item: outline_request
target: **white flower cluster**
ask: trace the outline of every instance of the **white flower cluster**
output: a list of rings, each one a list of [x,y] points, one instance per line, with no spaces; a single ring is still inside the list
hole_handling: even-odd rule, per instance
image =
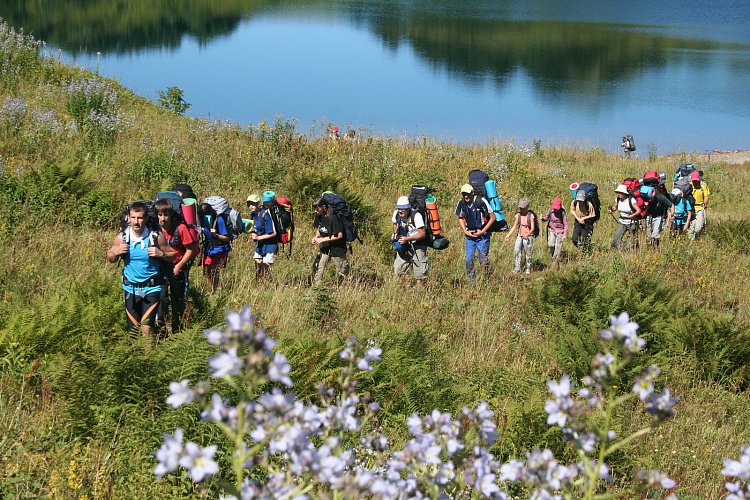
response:
[[[750,498],[750,483],[747,481],[750,480],[750,446],[743,446],[741,449],[740,461],[736,461],[729,459],[724,459],[725,468],[721,471],[722,475],[730,477],[735,479],[735,481],[725,483],[725,488],[731,493],[726,496],[726,500],[742,500]]]
[[[587,430],[588,416],[614,398],[606,392],[608,375],[616,373],[619,363],[615,354],[598,355],[594,363],[594,374],[574,398],[571,393],[572,384],[569,377],[547,382],[555,400],[547,401],[548,424],[560,426],[579,451],[579,462],[566,465],[559,463],[549,449],[527,452],[525,461],[514,460],[501,465],[488,450],[498,437],[493,413],[484,401],[474,409],[464,408],[460,420],[436,409],[422,417],[415,413],[406,421],[411,439],[396,451],[371,421],[380,407],[367,395],[356,394],[357,380],[353,377],[375,369],[373,363],[381,360],[382,351],[369,341],[365,348],[352,337],[339,355],[346,363],[335,389],[319,386],[320,406],[298,400],[293,393],[284,393],[281,387],[292,387],[291,368],[283,354],[271,351],[277,343],[255,327],[255,318],[247,307],[241,312],[228,312],[226,329],[205,331],[206,339],[220,350],[207,361],[213,377],[222,378],[235,388],[245,387],[245,394],[233,405],[215,392],[209,396],[208,383],[200,381],[191,388],[188,380],[171,383],[167,403],[175,408],[197,402],[203,406],[202,419],[221,428],[236,446],[225,455],[231,459],[235,484],[225,487],[225,500],[284,497],[306,499],[326,491],[343,498],[446,498],[458,496],[505,499],[509,497],[503,486],[519,482],[534,499],[591,498],[600,480],[612,480],[603,459],[618,444],[606,418],[604,428]],[[203,448],[192,442],[183,443],[183,429],[177,429],[173,435],[166,434],[164,444],[155,454],[158,463],[154,471],[158,477],[185,467],[194,481],[202,481],[220,472],[214,457],[218,449],[214,444]],[[644,346],[635,334],[637,327],[625,314],[612,319],[612,330],[604,338],[618,338],[623,351],[630,352]],[[643,488],[673,488],[675,482],[657,471],[643,472],[636,478]],[[637,383],[631,396],[646,394],[647,405],[653,394],[653,379],[659,370],[649,369]],[[249,469],[264,468],[264,482],[250,477]],[[653,403],[664,412],[670,402],[657,395]],[[251,391],[272,381],[277,384],[259,395]]]

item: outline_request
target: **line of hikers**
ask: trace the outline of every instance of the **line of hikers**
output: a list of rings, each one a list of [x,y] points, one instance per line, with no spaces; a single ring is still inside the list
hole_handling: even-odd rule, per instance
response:
[[[257,279],[272,279],[271,268],[282,247],[291,249],[295,227],[291,201],[271,191],[249,195],[246,200],[249,217],[243,220],[222,196],[210,196],[199,205],[190,185],[178,184],[170,191],[157,193],[155,199],[130,203],[122,214],[120,229],[107,253],[108,262],[124,262],[122,279],[128,331],[139,330],[152,342],[155,325],[167,316],[171,302],[171,330],[180,330],[186,313],[190,269],[195,261],[203,266],[209,291],[220,287],[220,272],[227,264],[233,241],[242,233],[249,233],[255,244],[253,256]],[[570,229],[562,198],[555,198],[542,218],[531,210],[528,197],[521,198],[511,227],[506,220],[495,184],[484,171],[475,170],[469,173],[469,183],[461,186],[459,199],[454,212],[464,236],[466,273],[472,285],[476,282],[475,260],[491,273],[489,253],[492,232],[506,232],[505,243],[515,234],[513,273],[521,272],[525,256],[525,274],[531,273],[533,241],[540,234],[539,221],[547,222],[547,243],[554,263],[559,260]],[[615,199],[605,210],[610,214],[619,213],[611,248],[625,249],[624,235],[631,234],[633,249],[637,246],[639,228],[645,222],[646,238],[651,247],[657,247],[668,223],[674,236],[686,231],[691,241],[703,231],[710,192],[701,172],[688,163],[677,170],[671,192],[666,192],[666,174],[649,171],[640,179],[628,178],[614,189]],[[391,241],[396,252],[393,267],[405,287],[410,287],[409,272],[413,273],[417,286],[423,286],[429,275],[428,247],[439,251],[448,247],[450,241],[443,236],[435,198],[427,185],[412,186],[411,195],[398,197],[393,215]],[[349,273],[348,253],[352,242],[359,239],[351,211],[340,195],[327,191],[313,202],[315,234],[310,243],[319,247],[312,271],[312,286],[322,286],[326,266],[332,261],[339,284]],[[574,220],[571,240],[576,247],[586,251],[591,247],[594,224],[602,215],[597,186],[591,183],[575,183],[570,186],[572,197],[569,210]]]

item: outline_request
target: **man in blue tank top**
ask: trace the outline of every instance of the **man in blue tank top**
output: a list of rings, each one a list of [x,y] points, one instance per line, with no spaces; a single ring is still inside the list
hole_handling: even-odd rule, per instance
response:
[[[166,283],[159,261],[172,262],[177,254],[167,243],[163,235],[157,231],[151,231],[147,226],[149,217],[146,205],[140,202],[135,202],[130,207],[128,213],[129,226],[115,237],[113,244],[107,253],[107,260],[114,264],[121,258],[125,261],[122,276],[128,331],[135,331],[140,328],[148,347],[153,345],[153,329],[163,288]]]

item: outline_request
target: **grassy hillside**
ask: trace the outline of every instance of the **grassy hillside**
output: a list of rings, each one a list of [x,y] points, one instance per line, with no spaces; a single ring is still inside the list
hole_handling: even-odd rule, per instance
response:
[[[563,459],[573,457],[558,428],[546,426],[547,379],[584,376],[598,347],[594,335],[608,324],[608,315],[628,310],[648,342],[631,371],[659,363],[663,381],[680,400],[675,418],[625,447],[609,463],[614,480],[609,492],[622,492],[636,468],[658,468],[676,479],[679,498],[717,498],[723,487],[722,460],[750,441],[749,373],[750,349],[748,220],[743,209],[750,203],[747,165],[700,164],[712,191],[708,230],[696,243],[666,239],[659,249],[622,253],[608,250],[616,222],[605,214],[595,227],[593,254],[580,256],[568,241],[561,264],[553,266],[542,237],[535,243],[532,275],[512,275],[512,244],[494,236],[490,254],[495,272],[470,288],[465,274],[463,240],[452,212],[469,169],[482,168],[498,181],[507,213],[513,213],[516,200],[528,195],[535,211],[543,213],[556,195],[568,200],[570,182],[595,181],[605,201],[621,179],[653,170],[675,172],[673,160],[627,161],[593,149],[525,147],[508,142],[466,145],[376,137],[360,129],[357,142],[332,144],[322,137],[302,136],[293,123],[282,119],[249,127],[180,117],[87,70],[65,66],[46,55],[38,43],[4,25],[0,29],[0,299],[0,498],[182,498],[211,494],[182,475],[155,480],[153,451],[160,447],[162,434],[182,425],[190,439],[204,444],[220,438],[216,429],[202,422],[196,408],[169,409],[165,403],[170,380],[207,378],[206,357],[213,352],[201,332],[224,322],[224,311],[249,304],[289,359],[298,396],[315,398],[315,382],[327,380],[338,365],[335,353],[351,334],[383,347],[383,361],[361,384],[383,405],[378,424],[395,440],[405,439],[403,420],[413,412],[424,414],[435,408],[456,413],[485,399],[501,424],[503,439],[492,451],[504,461],[539,447],[550,447]],[[151,353],[126,333],[119,268],[103,259],[116,233],[116,219],[127,202],[150,197],[180,181],[190,183],[201,198],[219,193],[241,210],[248,194],[272,189],[295,202],[298,231],[291,256],[280,256],[273,268],[276,283],[255,282],[251,239],[237,239],[220,292],[205,294],[201,267],[193,268],[190,327],[166,338]],[[396,199],[416,183],[434,188],[450,248],[431,253],[428,289],[403,291],[392,269],[393,251],[389,248],[390,218]],[[354,245],[351,277],[340,288],[310,289],[310,271],[314,256],[311,201],[327,188],[345,196],[356,211],[365,243]],[[632,406],[613,416],[618,430],[625,433],[643,424],[642,411]],[[698,160],[698,155],[684,154],[680,161]]]

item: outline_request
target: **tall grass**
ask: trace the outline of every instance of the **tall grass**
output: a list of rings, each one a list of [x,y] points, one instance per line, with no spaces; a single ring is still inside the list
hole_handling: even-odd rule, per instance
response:
[[[463,145],[380,137],[360,130],[361,141],[332,144],[320,137],[300,135],[294,122],[281,119],[246,128],[233,124],[175,116],[114,83],[43,57],[35,40],[0,24],[0,63],[17,70],[0,91],[0,164],[0,365],[0,497],[185,498],[207,493],[184,477],[154,481],[152,453],[164,431],[181,425],[197,443],[218,438],[190,410],[164,411],[168,381],[203,377],[208,347],[201,330],[223,323],[223,310],[251,304],[260,321],[280,342],[295,369],[291,376],[305,397],[315,398],[315,382],[328,380],[340,359],[335,354],[350,334],[384,347],[383,361],[361,386],[383,403],[382,430],[398,438],[402,422],[411,412],[452,411],[485,399],[498,416],[502,438],[494,452],[507,459],[539,446],[550,446],[562,455],[569,452],[559,433],[546,427],[546,379],[587,373],[596,334],[609,315],[628,310],[650,342],[635,367],[659,362],[672,392],[682,397],[676,418],[660,433],[631,444],[612,463],[617,478],[628,477],[633,467],[655,467],[679,478],[678,494],[718,496],[721,458],[748,439],[749,348],[747,221],[738,217],[750,196],[735,187],[750,182],[747,168],[720,164],[701,165],[712,188],[712,203],[706,235],[694,244],[666,238],[659,249],[622,253],[607,250],[616,223],[605,215],[595,228],[595,251],[582,256],[568,243],[560,266],[553,264],[541,237],[535,243],[532,275],[511,276],[512,246],[494,235],[490,255],[494,271],[471,288],[465,275],[463,241],[452,211],[469,170],[482,168],[498,181],[506,214],[513,214],[516,201],[526,195],[540,214],[557,195],[566,198],[571,181],[596,181],[604,205],[621,179],[653,169],[672,173],[677,164],[661,156],[647,163],[606,156],[599,149],[519,147],[511,142]],[[220,291],[206,296],[201,267],[193,267],[188,328],[163,340],[148,354],[125,330],[118,266],[105,263],[104,254],[114,238],[116,218],[127,201],[147,198],[177,182],[190,182],[200,198],[220,193],[241,211],[247,194],[271,189],[293,200],[298,228],[291,256],[279,256],[273,267],[274,282],[256,282],[250,238],[236,240]],[[426,290],[403,290],[391,267],[394,255],[387,242],[395,200],[414,184],[432,185],[451,247],[430,254],[430,276]],[[356,213],[364,242],[353,246],[351,275],[342,286],[315,291],[308,287],[314,255],[311,201],[329,188],[347,198]],[[116,115],[134,117],[102,142],[80,131],[96,103],[71,104],[71,82],[92,82],[115,99]],[[618,429],[638,428],[635,412],[615,416]]]

